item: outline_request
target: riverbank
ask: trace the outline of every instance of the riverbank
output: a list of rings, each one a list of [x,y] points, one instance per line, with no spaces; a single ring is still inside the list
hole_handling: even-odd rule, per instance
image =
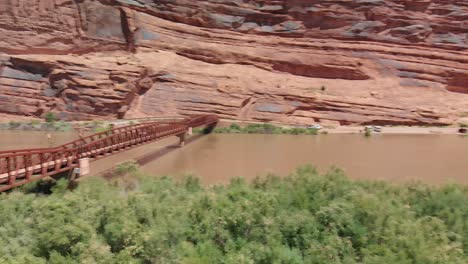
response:
[[[423,127],[401,126],[383,126],[379,134],[410,134],[414,135],[421,134],[419,135],[436,134],[444,134],[451,135],[460,134],[458,131],[460,127]],[[363,133],[365,129],[365,126],[340,126],[338,127],[326,128],[323,130],[333,134],[350,134]]]
[[[0,115],[0,130],[48,131],[71,131],[80,129],[89,133],[96,132],[101,132],[107,129],[112,125],[117,127],[151,121],[164,120],[164,118],[149,118],[127,119],[104,120],[86,121],[64,121],[44,122],[44,120],[33,118],[19,117],[13,120],[11,115]],[[287,134],[300,135],[304,134],[308,135],[327,134],[364,134],[366,126],[360,125],[351,126],[323,125],[321,129],[313,129],[302,126],[298,126],[273,123],[268,123],[245,121],[240,121],[224,120],[222,118],[214,132],[217,133],[237,133],[260,134]],[[431,134],[452,135],[461,134],[459,130],[461,126],[468,126],[468,124],[459,124],[455,125],[442,127],[430,126],[382,126],[381,131],[377,134],[399,134],[424,135]],[[200,132],[202,131],[196,128],[195,132]]]
[[[310,134],[314,135],[319,134],[364,134],[365,132],[366,126],[361,125],[351,126],[324,126],[320,129],[308,129],[302,126],[297,126],[277,124],[268,124],[268,126],[275,128],[280,128],[276,130],[281,131],[282,130],[286,132],[285,134]],[[381,131],[377,134],[398,134],[419,135],[437,134],[454,135],[461,134],[459,131],[461,125],[454,125],[452,126],[441,127],[421,126],[381,126]],[[233,124],[236,124],[236,127],[240,127],[242,128],[240,132],[245,133],[249,133],[249,131],[256,131],[255,127],[257,127],[265,123],[247,122],[232,123],[232,121],[222,120],[217,132],[222,133],[239,133],[239,129],[233,129],[229,127]],[[270,134],[268,133],[263,133],[264,130],[259,130],[264,134]],[[249,127],[253,127],[254,129],[249,129]],[[267,129],[270,131],[275,129]],[[299,129],[295,131],[291,129]],[[311,132],[305,132],[307,131],[313,131]],[[280,132],[276,134],[281,134]],[[289,132],[293,131],[293,133]]]
[[[111,129],[111,125],[114,122],[102,121],[84,121],[68,122],[62,121],[46,122],[42,122],[39,120],[30,120],[18,121],[10,121],[7,123],[0,123],[0,130],[27,131],[35,131],[58,132],[65,132],[80,131],[86,134],[102,132]]]

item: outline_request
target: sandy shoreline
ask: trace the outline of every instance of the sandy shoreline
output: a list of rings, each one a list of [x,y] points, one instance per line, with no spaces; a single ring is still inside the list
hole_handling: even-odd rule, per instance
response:
[[[419,135],[417,134],[426,135],[430,134],[453,135],[462,135],[458,131],[460,127],[456,125],[444,127],[429,126],[425,127],[409,126],[381,126],[381,131],[377,134],[410,134]],[[347,126],[328,126],[324,125],[320,132],[325,131],[330,134],[355,134],[364,133],[365,127],[367,127],[363,125]],[[235,122],[231,120],[221,120],[222,126],[229,126],[230,124]],[[238,124],[260,124],[257,122],[239,121]],[[273,123],[274,125],[288,127],[295,127],[291,125],[285,125],[281,124]]]
[[[394,126],[383,126],[379,134],[460,134],[458,131],[459,127],[426,127]],[[365,126],[341,126],[334,128],[324,128],[323,131],[326,131],[331,134],[344,134],[363,133]]]

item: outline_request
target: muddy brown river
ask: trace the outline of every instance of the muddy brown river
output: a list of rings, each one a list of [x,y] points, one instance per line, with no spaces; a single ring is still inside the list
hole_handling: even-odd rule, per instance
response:
[[[142,161],[142,169],[149,174],[160,176],[169,175],[179,178],[189,174],[198,175],[205,184],[226,183],[233,177],[240,176],[249,179],[269,173],[286,175],[299,166],[306,164],[313,164],[323,173],[333,166],[343,169],[348,176],[354,179],[371,179],[384,180],[397,183],[417,180],[433,184],[452,182],[468,184],[468,138],[455,135],[375,135],[367,139],[361,135],[345,134],[334,134],[313,136],[213,134],[205,136],[194,136],[184,148],[175,147],[177,141],[175,137],[129,150],[92,163],[91,169],[95,173],[100,173],[123,161],[130,159],[138,159]],[[0,149],[32,147],[45,147],[49,144],[45,132],[7,131],[0,131]],[[53,137],[54,143],[59,144],[76,138],[76,133],[54,133]]]

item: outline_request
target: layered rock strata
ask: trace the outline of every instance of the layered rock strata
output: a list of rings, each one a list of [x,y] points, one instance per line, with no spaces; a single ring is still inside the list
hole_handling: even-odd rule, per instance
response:
[[[0,4],[0,112],[19,115],[40,116],[49,111],[56,112],[63,120],[164,115],[188,115],[200,113],[215,113],[225,119],[279,122],[293,124],[308,124],[316,122],[327,124],[377,124],[438,125],[449,124],[468,117],[468,2],[461,0],[270,0],[207,0],[203,1],[181,0],[74,0],[9,0]]]

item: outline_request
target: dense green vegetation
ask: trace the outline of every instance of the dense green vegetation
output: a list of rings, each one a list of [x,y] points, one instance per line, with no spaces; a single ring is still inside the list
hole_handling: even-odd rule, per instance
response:
[[[288,128],[290,127],[283,127],[265,123],[261,124],[249,124],[245,126],[240,126],[234,123],[227,127],[218,127],[214,128],[213,133],[229,133],[252,134],[281,134],[304,135],[318,135],[318,129],[303,128],[297,127]],[[196,128],[193,133],[200,133],[204,132],[204,128]]]
[[[269,176],[248,184],[240,179],[234,179],[228,186],[202,187],[197,179],[190,177],[180,183],[170,179],[141,176],[134,164],[125,164],[116,169],[119,175],[131,174],[110,182],[97,177],[86,179],[73,191],[66,190],[66,181],[59,181],[48,195],[33,193],[39,189],[45,190],[43,185],[30,186],[0,196],[0,263],[237,263],[461,263],[468,262],[468,188],[454,185],[435,187],[418,184],[395,186],[380,182],[349,181],[338,169],[321,176],[311,167],[302,167],[285,179]]]

